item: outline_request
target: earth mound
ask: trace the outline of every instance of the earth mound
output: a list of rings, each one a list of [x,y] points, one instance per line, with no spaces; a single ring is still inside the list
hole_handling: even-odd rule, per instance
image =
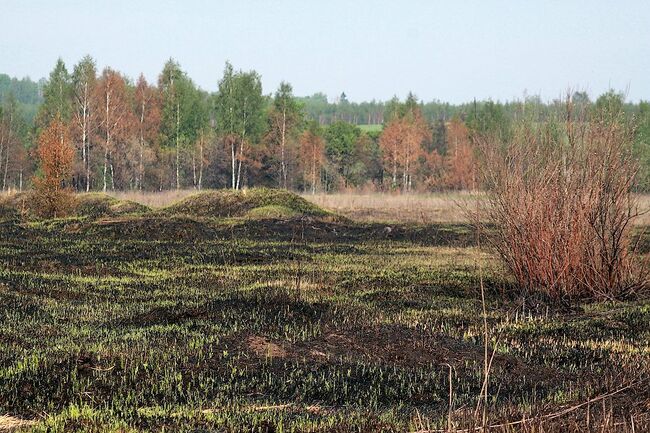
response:
[[[128,200],[121,200],[102,193],[85,193],[77,196],[77,201],[74,215],[79,216],[92,218],[107,217],[113,217],[130,214],[139,214],[151,211],[147,206]]]
[[[256,188],[241,191],[223,190],[205,192],[190,196],[164,209],[163,212],[169,215],[186,215],[198,217],[247,217],[253,219],[288,219],[303,216],[323,218],[335,216],[296,194],[285,190],[262,188]]]
[[[86,217],[92,219],[103,217],[113,217],[131,214],[141,214],[151,211],[148,207],[138,203],[126,200],[120,200],[103,193],[87,193],[75,195],[74,207],[68,216],[77,217]],[[35,219],[39,219],[36,201],[32,192],[21,192],[1,197],[0,198],[0,220],[21,219],[30,220]]]

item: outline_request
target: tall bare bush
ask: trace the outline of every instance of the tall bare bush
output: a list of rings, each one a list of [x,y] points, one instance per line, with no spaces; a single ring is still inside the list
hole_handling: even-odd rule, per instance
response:
[[[600,299],[619,298],[636,292],[648,284],[647,272],[637,263],[632,248],[632,222],[638,214],[636,201],[632,192],[638,167],[632,153],[633,129],[621,110],[606,108],[589,113],[576,111],[568,97],[565,107],[555,119],[545,122],[523,121],[515,126],[511,137],[505,140],[495,135],[474,138],[483,158],[482,171],[485,184],[489,192],[485,210],[490,221],[495,224],[495,235],[491,240],[521,289],[527,292],[541,292],[555,299],[596,298]]]

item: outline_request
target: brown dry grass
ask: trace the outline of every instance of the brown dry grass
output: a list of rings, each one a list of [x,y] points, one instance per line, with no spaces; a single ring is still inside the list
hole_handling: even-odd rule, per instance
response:
[[[374,193],[367,194],[351,193],[304,195],[302,196],[327,210],[340,214],[356,221],[367,222],[408,223],[459,223],[468,221],[466,209],[469,206],[473,208],[478,200],[482,200],[482,194],[475,192],[452,192],[448,193],[414,194],[396,194]]]
[[[319,194],[313,195],[306,194],[301,195],[306,199],[325,209],[360,222],[415,223],[468,222],[464,208],[468,205],[472,206],[481,194],[469,192],[452,192],[450,193],[416,194],[352,193]],[[114,198],[129,200],[154,208],[163,208],[198,191],[191,189],[156,192],[122,191],[108,192]]]
[[[0,415],[0,432],[13,432],[19,429],[25,428],[35,424],[35,421],[22,419],[6,415]]]
[[[483,194],[478,192],[446,192],[425,194],[400,194],[396,195],[379,193],[365,194],[357,194],[353,193],[302,195],[307,199],[324,208],[357,221],[372,222],[460,223],[468,222],[466,209],[475,207],[476,201],[484,198]],[[650,225],[650,194],[638,195],[640,210],[646,212],[634,222],[638,225]]]
[[[355,193],[318,194],[314,195],[307,194],[301,195],[306,199],[325,209],[347,217],[353,220],[363,222],[412,223],[461,223],[468,222],[465,210],[468,206],[474,209],[477,198],[481,198],[481,193],[473,192],[456,192],[442,193],[416,194]],[[193,189],[185,189],[156,192],[120,191],[107,192],[113,197],[137,202],[152,208],[162,208],[197,192]],[[638,196],[640,210],[646,212],[635,220],[636,225],[650,226],[650,194],[643,194]],[[3,198],[15,193],[0,192],[0,202]]]

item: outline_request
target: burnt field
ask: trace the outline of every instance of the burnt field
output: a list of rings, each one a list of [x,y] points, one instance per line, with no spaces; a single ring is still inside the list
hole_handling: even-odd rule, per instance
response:
[[[584,431],[588,422],[594,431],[647,431],[650,427],[650,305],[645,298],[613,303],[585,303],[568,307],[540,299],[507,296],[510,281],[495,255],[486,249],[476,249],[474,228],[464,224],[436,224],[357,222],[329,213],[296,197],[269,198],[263,194],[238,200],[212,195],[207,203],[193,198],[157,211],[95,196],[77,215],[61,220],[35,220],[6,211],[0,224],[0,415],[0,430],[118,432],[154,431],[369,432],[429,431],[474,428],[482,422],[476,408],[482,385],[485,354],[480,278],[485,286],[490,369],[486,415],[493,431]]]

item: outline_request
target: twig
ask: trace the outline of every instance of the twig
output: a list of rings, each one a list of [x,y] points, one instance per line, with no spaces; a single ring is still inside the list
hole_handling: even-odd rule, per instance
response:
[[[507,427],[531,423],[535,421],[546,421],[558,418],[573,412],[583,407],[592,403],[604,400],[631,388],[641,383],[641,380],[637,380],[625,386],[608,393],[602,394],[577,405],[574,405],[559,411],[526,419],[496,424],[488,425],[467,429],[453,430],[453,433],[468,433],[490,429]],[[449,433],[450,430],[435,429],[431,430],[418,430],[409,433]]]

